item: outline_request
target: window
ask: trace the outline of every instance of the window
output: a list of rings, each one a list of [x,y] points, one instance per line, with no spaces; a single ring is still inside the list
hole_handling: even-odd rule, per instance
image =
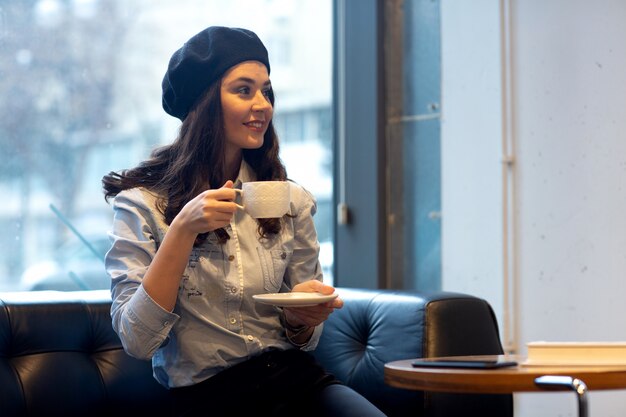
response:
[[[441,218],[440,88],[441,84],[439,2],[428,0],[401,1],[397,0],[335,0],[336,46],[336,98],[335,102],[336,158],[335,192],[339,216],[334,241],[336,280],[338,286],[435,290],[441,287]]]
[[[328,281],[332,283],[332,155],[331,151],[332,65],[332,9],[330,0],[260,0],[256,2],[208,0],[149,1],[101,0],[41,0],[32,2],[0,1],[0,189],[4,201],[0,211],[0,291],[57,289],[70,290],[109,288],[102,260],[108,241],[106,234],[113,214],[101,195],[100,179],[106,172],[131,167],[146,157],[154,146],[172,141],[180,122],[164,113],[161,107],[161,80],[171,53],[191,36],[209,25],[239,26],[253,29],[268,47],[272,69],[271,75],[277,98],[275,120],[283,149],[282,157],[290,176],[315,194],[319,205],[316,221],[322,246],[321,259]]]

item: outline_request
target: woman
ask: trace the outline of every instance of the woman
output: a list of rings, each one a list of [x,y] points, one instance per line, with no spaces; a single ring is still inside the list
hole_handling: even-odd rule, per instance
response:
[[[338,415],[383,416],[378,409],[328,374],[304,351],[316,348],[324,320],[344,303],[339,299],[310,307],[279,308],[254,302],[252,294],[293,291],[332,294],[335,288],[324,284],[318,259],[319,247],[312,218],[316,210],[315,199],[299,185],[291,183],[291,212],[280,219],[253,219],[237,207],[235,190],[244,182],[259,180],[287,181],[286,171],[278,156],[278,141],[272,125],[274,98],[269,77],[270,69],[266,48],[253,32],[239,28],[209,27],[191,38],[171,58],[162,85],[164,111],[182,121],[178,138],[171,144],[155,150],[149,159],[129,170],[104,176],[103,183],[106,199],[113,198],[114,219],[111,248],[106,257],[106,268],[112,279],[112,323],[129,355],[152,360],[155,378],[174,393],[176,415],[238,415],[251,410],[260,415]]]

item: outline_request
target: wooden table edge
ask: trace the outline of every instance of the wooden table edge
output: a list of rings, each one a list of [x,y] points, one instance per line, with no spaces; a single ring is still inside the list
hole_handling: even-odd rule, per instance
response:
[[[519,366],[508,368],[481,370],[477,369],[429,368],[415,368],[410,365],[414,358],[386,363],[384,367],[384,377],[385,383],[392,387],[433,392],[500,394],[519,392],[547,392],[533,382],[537,377],[547,375],[557,375],[568,376],[582,380],[590,390],[609,390],[626,389],[626,366],[575,366],[565,367]],[[507,355],[507,359],[523,363],[524,357]],[[497,356],[483,357],[495,359]]]

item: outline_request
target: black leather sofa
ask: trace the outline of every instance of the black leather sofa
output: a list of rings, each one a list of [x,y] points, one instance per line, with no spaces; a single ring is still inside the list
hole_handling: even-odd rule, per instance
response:
[[[37,292],[0,294],[0,417],[25,416],[167,416],[169,408],[168,392],[153,380],[150,363],[127,356],[112,328],[109,313],[110,299],[107,291],[83,292]],[[490,305],[483,300],[469,295],[439,292],[429,294],[414,292],[339,288],[338,292],[345,302],[344,308],[333,313],[327,323],[318,348],[313,354],[340,379],[366,396],[390,416],[512,416],[512,397],[508,395],[472,395],[429,393],[392,388],[384,384],[383,365],[388,361],[418,357],[476,354],[497,354],[502,352],[497,323]]]

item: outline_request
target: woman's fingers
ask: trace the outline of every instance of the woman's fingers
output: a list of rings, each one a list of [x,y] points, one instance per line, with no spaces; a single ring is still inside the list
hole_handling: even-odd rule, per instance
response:
[[[227,215],[229,219],[231,218],[233,213],[237,210],[237,206],[234,202],[214,200],[215,199],[206,199],[204,203],[204,213],[209,216],[214,213],[217,214]]]
[[[234,201],[236,197],[236,192],[233,188],[233,182],[229,180],[221,188],[207,190],[201,193],[185,205],[177,217],[177,224],[193,233],[201,233],[210,232],[228,226],[232,219],[233,214],[237,211],[238,206]]]
[[[210,231],[227,226],[232,219],[233,214],[237,211],[238,206],[234,201],[237,193],[231,188],[227,187],[223,187],[218,189],[206,190],[200,196],[199,202],[201,206],[201,220],[204,224],[203,231]],[[228,180],[227,185],[230,183],[232,187],[232,182]]]
[[[310,280],[298,284],[293,287],[292,292],[316,292],[328,295],[333,293],[335,290],[333,286],[327,285],[320,281],[316,280]]]
[[[325,321],[334,310],[334,308],[330,308],[323,305],[307,307],[293,307],[295,308],[284,307],[286,318],[289,323],[295,326],[305,324],[312,327],[320,324]]]

